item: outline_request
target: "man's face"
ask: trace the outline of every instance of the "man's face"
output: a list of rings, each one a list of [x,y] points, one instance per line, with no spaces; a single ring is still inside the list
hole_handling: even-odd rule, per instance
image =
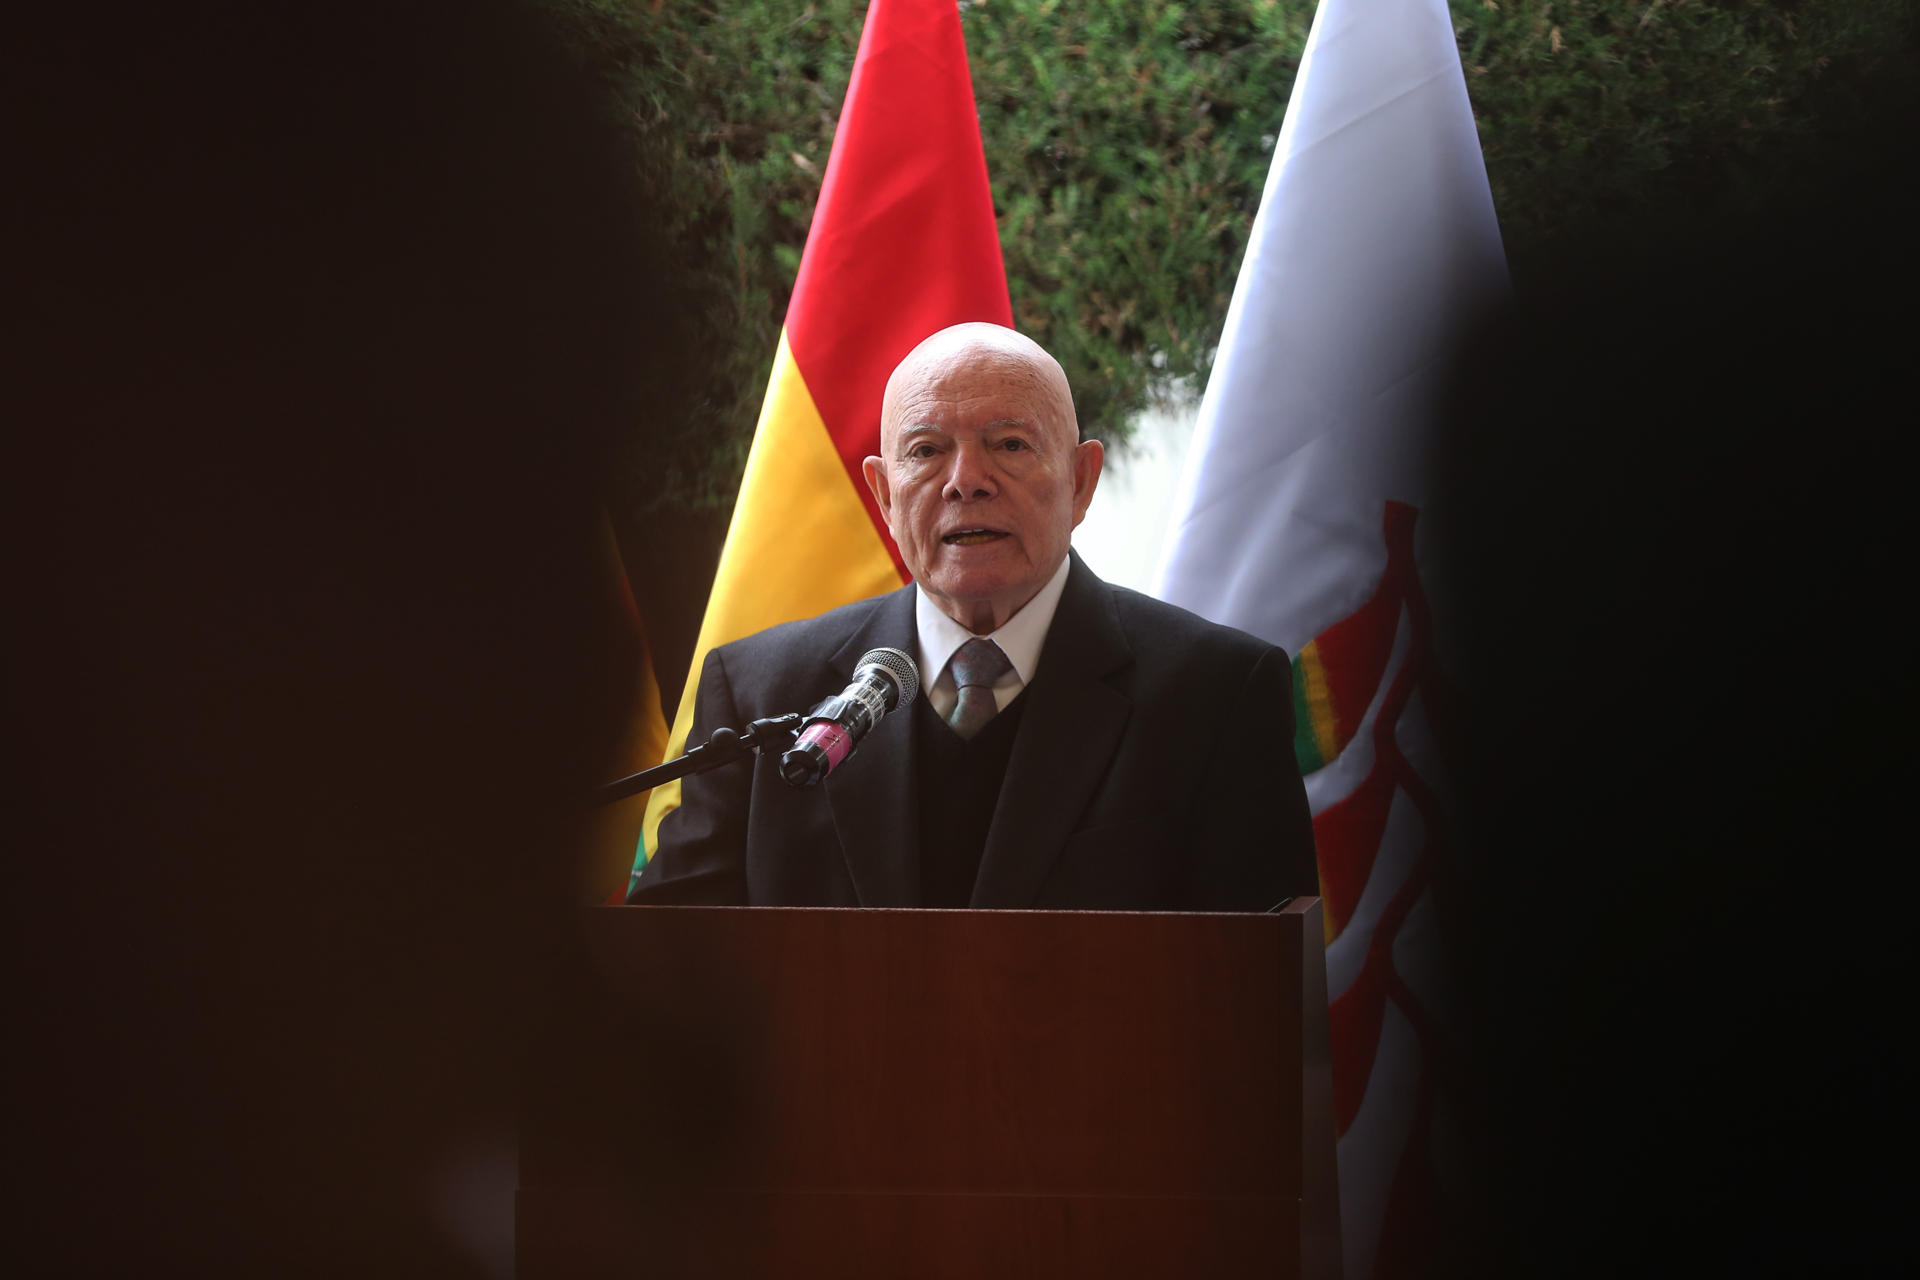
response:
[[[1031,599],[1066,557],[1071,530],[1085,517],[1104,456],[1099,441],[1076,444],[1071,403],[1059,368],[1037,348],[1003,330],[1006,338],[922,344],[893,375],[882,410],[881,456],[865,459],[864,473],[908,569],[937,606],[977,635],[994,631]]]

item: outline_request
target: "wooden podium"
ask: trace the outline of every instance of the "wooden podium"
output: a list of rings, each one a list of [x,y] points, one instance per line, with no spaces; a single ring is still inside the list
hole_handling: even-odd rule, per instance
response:
[[[558,1040],[533,1076],[522,1125],[516,1249],[521,1280],[595,1276],[1149,1277],[1338,1276],[1339,1250],[1320,902],[1303,898],[1270,915],[1055,912],[600,907],[588,912],[589,940],[607,988],[602,1025]]]

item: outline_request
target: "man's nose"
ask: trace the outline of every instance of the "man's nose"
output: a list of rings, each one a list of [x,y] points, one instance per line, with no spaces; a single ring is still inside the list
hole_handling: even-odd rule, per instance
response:
[[[949,500],[968,500],[994,497],[998,491],[998,479],[993,466],[990,452],[982,444],[963,443],[954,449],[943,495]]]

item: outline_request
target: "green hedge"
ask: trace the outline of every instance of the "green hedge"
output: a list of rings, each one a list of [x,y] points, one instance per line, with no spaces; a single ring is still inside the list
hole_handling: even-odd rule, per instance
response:
[[[1151,398],[1203,384],[1311,18],[1312,0],[974,0],[960,5],[1017,323],[1063,361],[1086,429],[1115,441]],[[1798,156],[1876,107],[1875,89],[1907,53],[1912,27],[1906,0],[1820,0],[1772,5],[1672,0],[1454,0],[1452,14],[1511,265],[1523,291],[1536,265],[1575,239],[1722,213],[1782,197]],[[655,424],[623,484],[626,510],[721,508],[731,504],[867,7],[856,0],[739,0],[716,7],[670,0],[546,0],[634,138],[634,156],[659,196],[686,273],[687,323],[714,357],[692,420]]]

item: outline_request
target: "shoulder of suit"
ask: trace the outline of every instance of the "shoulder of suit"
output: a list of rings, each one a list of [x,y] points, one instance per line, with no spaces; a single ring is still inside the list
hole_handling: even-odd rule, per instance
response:
[[[1186,650],[1199,660],[1252,661],[1271,650],[1284,662],[1288,656],[1274,645],[1247,632],[1207,620],[1190,611],[1131,589],[1103,583],[1113,602],[1118,618],[1130,641],[1155,647]]]
[[[736,654],[747,656],[766,650],[789,652],[825,643],[837,644],[869,619],[894,593],[887,593],[836,607],[811,618],[782,623],[717,647],[730,658]]]

